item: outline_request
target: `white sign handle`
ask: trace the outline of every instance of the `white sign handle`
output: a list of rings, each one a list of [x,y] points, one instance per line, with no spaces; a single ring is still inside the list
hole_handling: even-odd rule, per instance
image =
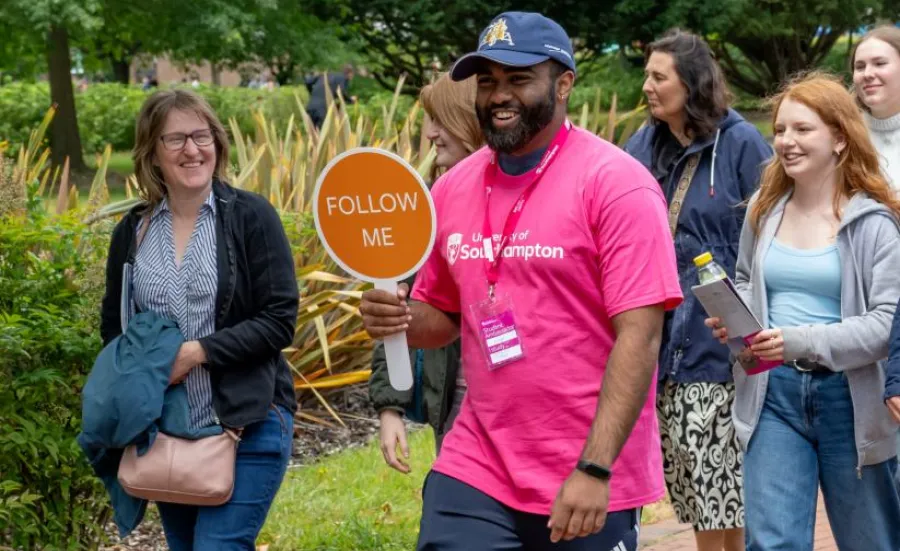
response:
[[[404,332],[389,336],[383,339],[388,367],[389,379],[392,387],[399,391],[409,390],[413,384],[413,378],[406,333]],[[375,288],[396,295],[398,290],[398,285],[396,281],[388,280],[378,280],[374,282]]]

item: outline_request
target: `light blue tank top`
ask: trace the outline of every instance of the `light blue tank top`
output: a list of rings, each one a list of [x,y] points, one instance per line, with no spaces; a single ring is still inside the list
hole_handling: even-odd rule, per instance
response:
[[[764,260],[764,270],[769,312],[769,327],[785,327],[836,323],[841,321],[841,267],[839,251],[836,245],[814,249],[796,249],[773,240]]]

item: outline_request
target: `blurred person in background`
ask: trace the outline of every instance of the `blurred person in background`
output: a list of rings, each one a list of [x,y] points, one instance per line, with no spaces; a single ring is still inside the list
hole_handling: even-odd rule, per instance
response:
[[[886,25],[875,28],[865,35],[855,47],[851,60],[854,90],[858,102],[862,108],[872,141],[879,153],[881,166],[885,176],[894,189],[900,189],[900,29],[894,26]]]
[[[317,129],[321,127],[327,114],[330,100],[337,101],[339,92],[347,105],[355,103],[355,97],[350,95],[349,88],[355,73],[353,66],[347,64],[340,73],[327,72],[305,82],[310,92],[310,97],[307,106],[307,113]],[[330,93],[331,98],[326,97]]]

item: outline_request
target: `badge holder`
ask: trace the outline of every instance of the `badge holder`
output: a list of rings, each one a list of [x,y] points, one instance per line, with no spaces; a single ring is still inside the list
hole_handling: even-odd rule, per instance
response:
[[[506,295],[495,296],[492,287],[488,298],[481,302],[471,305],[470,308],[478,324],[479,340],[489,370],[492,371],[526,357],[520,333],[515,322],[514,312],[511,299]]]

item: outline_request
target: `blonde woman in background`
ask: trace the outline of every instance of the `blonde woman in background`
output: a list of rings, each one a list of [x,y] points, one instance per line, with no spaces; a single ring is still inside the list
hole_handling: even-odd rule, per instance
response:
[[[882,171],[894,189],[900,188],[900,28],[886,25],[875,28],[864,36],[854,49],[851,61],[854,87],[858,103],[862,107],[871,138],[879,154]]]
[[[893,189],[900,189],[900,28],[887,25],[877,27],[865,35],[854,50],[851,62],[856,100],[862,108],[872,141],[878,151],[881,169]],[[900,317],[895,317],[891,337],[891,353],[886,368],[885,402],[896,420],[900,424]],[[900,488],[900,472],[896,480]]]
[[[421,90],[419,99],[428,117],[424,130],[426,138],[434,144],[437,154],[432,170],[432,183],[441,174],[478,149],[485,143],[475,111],[476,84],[474,78],[459,82],[453,82],[445,72],[434,83],[427,85]]]

